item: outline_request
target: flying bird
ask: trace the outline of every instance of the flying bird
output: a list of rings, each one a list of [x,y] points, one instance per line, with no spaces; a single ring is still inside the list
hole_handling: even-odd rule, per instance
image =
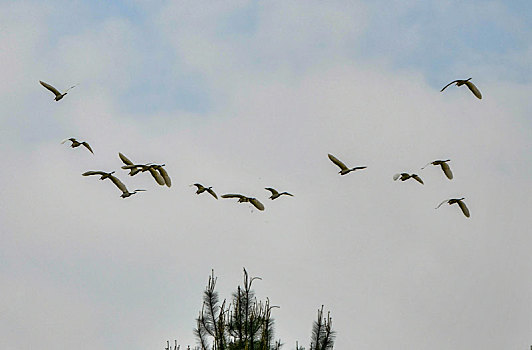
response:
[[[405,181],[411,178],[415,179],[417,181],[422,184],[424,184],[424,183],[420,177],[416,174],[400,173],[393,175],[393,180],[396,181],[399,179],[402,181]]]
[[[103,180],[110,177],[115,171],[110,172],[98,171],[88,171],[84,173],[83,172],[82,176],[101,175],[100,180]]]
[[[163,186],[167,183],[165,179],[161,173],[158,168],[149,163],[147,164],[138,164],[122,166],[122,169],[130,169],[129,176],[133,176],[141,172],[149,171],[152,176],[159,185]],[[171,186],[170,178],[169,177],[165,170],[161,167],[164,172],[165,173],[170,185]]]
[[[109,178],[122,192],[121,198],[126,198],[137,193],[137,192],[146,191],[142,189],[137,189],[132,192],[129,192],[126,187],[118,178],[111,174],[115,172],[108,173],[101,171],[88,171],[82,174],[84,176],[97,175],[101,175],[103,176],[99,179],[102,180]]]
[[[455,83],[456,83],[456,86],[461,86],[465,84],[469,89],[478,99],[482,99],[482,96],[480,92],[476,86],[471,82],[469,81],[473,78],[470,78],[466,80],[455,80],[451,82],[442,88],[440,92],[442,92],[449,86]]]
[[[212,195],[215,199],[219,199],[218,198],[216,194],[212,189],[212,187],[206,187],[201,184],[197,183],[194,184],[190,186],[196,186],[197,188],[196,194],[198,194],[198,195],[206,191],[207,192]]]
[[[360,166],[349,169],[346,165],[334,156],[332,154],[328,154],[329,159],[335,164],[339,167],[340,167],[341,171],[340,170],[339,174],[344,175],[348,174],[349,172],[364,169],[368,167],[364,166]]]
[[[282,192],[280,193],[276,190],[272,188],[264,188],[269,191],[270,191],[272,195],[268,198],[272,200],[273,200],[283,195],[294,196],[290,193],[286,192]]]
[[[71,141],[72,143],[70,147],[73,148],[74,148],[78,147],[82,145],[86,147],[90,152],[94,154],[94,153],[92,149],[88,143],[84,141],[82,142],[77,141],[75,138],[69,138],[62,141],[61,144],[63,144],[67,141]]]
[[[240,203],[249,202],[259,210],[262,211],[264,210],[264,205],[254,197],[249,197],[239,194],[225,194],[220,197],[225,198],[239,198],[238,202]]]
[[[446,163],[450,161],[450,159],[446,159],[448,160],[437,160],[427,163],[424,167],[420,168],[423,169],[429,165],[431,164],[436,166],[439,165],[446,176],[449,180],[453,179],[453,174],[448,164]]]
[[[69,90],[77,86],[79,84],[72,86],[63,93],[62,93],[54,87],[51,85],[45,82],[41,81],[39,81],[42,86],[43,86],[50,91],[55,94],[55,99],[53,100],[57,101],[61,100],[67,93]]]
[[[159,185],[164,186],[171,187],[171,179],[167,172],[164,168],[165,164],[155,164],[151,163],[143,164],[135,164],[129,160],[126,156],[119,152],[119,156],[125,165],[120,168],[130,170],[129,175],[133,176],[141,172],[149,171],[152,176],[156,181]]]
[[[458,198],[460,199],[455,198],[442,201],[435,209],[437,209],[442,205],[445,203],[447,203],[450,205],[457,203],[465,216],[469,218],[470,217],[470,213],[469,210],[463,201],[464,197],[462,198]]]

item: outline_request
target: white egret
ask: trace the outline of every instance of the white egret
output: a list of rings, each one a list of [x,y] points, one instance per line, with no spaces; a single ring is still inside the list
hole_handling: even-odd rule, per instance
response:
[[[84,173],[83,172],[82,176],[101,175],[100,180],[103,180],[110,177],[115,171],[110,172],[96,171],[88,171]]]
[[[440,92],[442,92],[449,86],[455,83],[456,83],[456,86],[461,86],[465,84],[469,89],[478,99],[482,99],[482,96],[480,92],[476,86],[471,82],[469,81],[473,78],[470,78],[466,80],[455,80],[451,82],[442,88]]]
[[[240,203],[249,202],[259,210],[262,211],[264,210],[264,205],[254,197],[249,197],[239,194],[225,194],[220,197],[225,198],[239,198],[238,202]]]
[[[120,168],[125,169],[130,169],[129,175],[133,176],[141,172],[149,171],[152,176],[156,181],[159,185],[164,186],[171,187],[171,179],[167,172],[164,168],[165,164],[154,164],[150,163],[142,164],[135,164],[132,162],[125,156],[121,153],[119,153],[119,158],[123,161],[125,165]]]
[[[464,197],[460,198],[455,198],[442,201],[435,209],[437,209],[442,205],[445,203],[447,203],[450,205],[457,203],[465,216],[469,218],[470,217],[470,213],[469,210],[466,205],[463,201],[466,198]]]
[[[137,192],[146,191],[142,189],[137,189],[132,192],[128,191],[126,186],[116,177],[111,174],[115,172],[109,173],[108,173],[101,171],[88,171],[82,174],[84,176],[97,175],[101,175],[103,176],[99,179],[102,180],[107,178],[110,179],[122,192],[121,198],[126,198],[137,193]]]
[[[218,198],[215,192],[212,190],[212,186],[210,187],[206,187],[201,184],[197,183],[196,183],[192,185],[197,187],[196,195],[197,193],[198,195],[206,191],[207,192],[212,195],[215,199],[219,199]]]
[[[364,169],[368,167],[364,166],[360,166],[349,169],[351,168],[349,168],[342,162],[334,156],[332,154],[328,154],[329,159],[335,164],[339,167],[340,167],[341,171],[340,170],[339,174],[344,175],[348,174],[349,172]]]
[[[272,200],[273,200],[283,195],[294,196],[290,193],[286,192],[282,192],[280,193],[276,190],[272,188],[264,188],[269,191],[270,191],[272,195],[268,198]]]
[[[422,184],[424,184],[423,180],[416,174],[400,173],[393,175],[393,180],[395,181],[399,179],[402,181],[405,181],[411,178],[415,179],[417,181]]]
[[[67,141],[71,141],[72,143],[70,147],[73,148],[74,148],[78,147],[82,145],[86,147],[90,152],[94,154],[94,153],[92,149],[88,143],[84,141],[82,142],[77,141],[75,138],[69,138],[62,141],[61,144],[63,144]]]
[[[69,90],[77,86],[79,84],[72,86],[63,93],[62,93],[54,87],[46,82],[40,81],[39,80],[40,84],[53,93],[54,93],[55,97],[54,101],[58,101],[60,100],[66,95]]]
[[[437,160],[427,163],[424,167],[420,168],[423,169],[427,166],[431,164],[436,166],[439,165],[440,165],[442,170],[448,179],[453,179],[453,174],[448,164],[446,163],[450,161],[450,159],[446,159],[448,160]]]

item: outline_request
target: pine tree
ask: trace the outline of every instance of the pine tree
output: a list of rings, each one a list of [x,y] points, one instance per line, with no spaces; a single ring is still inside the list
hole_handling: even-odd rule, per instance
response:
[[[257,300],[251,286],[255,280],[262,280],[258,277],[250,277],[244,267],[243,286],[238,286],[236,291],[232,295],[231,302],[227,305],[226,300],[220,301],[218,293],[215,289],[217,279],[212,271],[203,295],[203,304],[196,322],[194,333],[199,344],[193,350],[279,350],[283,344],[278,340],[274,340],[274,320],[271,314],[273,309],[279,307],[271,304],[267,297],[265,302]],[[318,319],[314,322],[311,341],[310,350],[333,350],[335,333],[332,329],[332,321],[329,314],[323,318],[323,304],[318,313]],[[168,341],[165,350],[172,350]],[[305,350],[299,346],[296,341],[296,350]],[[180,350],[176,340],[174,350]]]
[[[318,310],[318,314],[317,321],[314,322],[312,333],[311,343],[310,350],[332,350],[334,343],[335,333],[332,329],[332,319],[328,311],[327,318],[323,317],[323,306]]]

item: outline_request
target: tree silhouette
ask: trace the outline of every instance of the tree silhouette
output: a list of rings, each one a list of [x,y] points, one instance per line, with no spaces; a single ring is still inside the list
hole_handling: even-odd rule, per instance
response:
[[[251,286],[255,280],[262,280],[258,277],[250,278],[245,268],[243,268],[243,285],[238,287],[232,295],[231,301],[228,305],[225,299],[221,302],[217,291],[215,290],[217,279],[212,271],[203,295],[203,302],[201,310],[196,320],[196,326],[194,333],[199,344],[193,350],[279,350],[283,344],[278,340],[274,340],[274,320],[271,315],[272,309],[280,306],[271,305],[268,298],[264,301],[257,300]],[[318,317],[313,326],[310,350],[333,350],[335,333],[332,329],[332,320],[329,314],[323,318],[323,305],[318,311]],[[166,350],[180,350],[176,340],[173,349],[168,341]],[[305,350],[301,346],[296,342],[296,350]]]
[[[332,320],[328,311],[327,318],[323,317],[323,306],[318,311],[318,319],[314,323],[312,333],[311,343],[310,350],[332,350],[334,343],[335,333],[332,329]]]

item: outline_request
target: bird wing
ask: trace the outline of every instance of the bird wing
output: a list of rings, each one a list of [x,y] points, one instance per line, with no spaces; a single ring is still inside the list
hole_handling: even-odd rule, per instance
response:
[[[270,188],[264,188],[267,190],[271,192],[273,196],[274,195],[278,195],[279,194],[278,191],[274,190],[276,189]]]
[[[451,170],[449,166],[446,162],[444,162],[440,164],[440,165],[443,171],[448,179],[453,179],[453,175]]]
[[[161,166],[160,165],[157,169],[162,177],[163,177],[165,183],[167,187],[171,187],[171,179],[168,174],[166,170]]]
[[[238,194],[225,194],[220,196],[223,198],[237,198],[241,199],[246,198],[245,196]]]
[[[412,174],[411,177],[415,179],[417,181],[422,184],[424,184],[423,180],[416,174]]]
[[[84,173],[83,172],[82,176],[99,175],[107,175],[107,173],[102,171],[88,171]]]
[[[354,171],[359,170],[365,169],[368,167],[366,166],[358,166],[351,169],[352,170]]]
[[[283,192],[281,193],[280,194],[280,195],[284,195],[293,196],[293,194],[287,192]]]
[[[82,142],[82,146],[83,144],[90,152],[94,154],[93,150],[92,149],[88,143],[86,142]]]
[[[63,144],[67,141],[71,141],[71,138],[66,138],[68,139],[64,139],[62,142],[61,140],[61,144]]]
[[[449,200],[445,199],[447,200],[442,201],[435,209],[437,209],[442,205],[447,202],[449,202]]]
[[[49,84],[42,81],[39,81],[42,86],[43,86],[50,91],[56,95],[56,97],[63,95],[56,89],[56,88]]]
[[[164,179],[158,171],[151,167],[148,168],[150,169],[148,169],[150,173],[156,181],[158,184],[163,186],[165,185],[165,181]]]
[[[110,175],[109,178],[123,193],[128,193],[128,191],[125,185],[116,177],[112,175]]]
[[[216,194],[211,188],[207,188],[206,191],[211,194],[214,198],[218,199],[217,195]]]
[[[446,88],[454,83],[456,83],[460,80],[455,80],[451,82],[445,86],[439,91],[442,92],[446,89]]]
[[[334,156],[332,154],[328,154],[329,159],[335,164],[343,170],[347,170],[348,169],[346,165]]]
[[[129,160],[126,156],[121,153],[119,153],[119,156],[121,160],[122,160],[124,164],[129,165],[133,165],[133,162]]]
[[[249,198],[249,202],[253,205],[259,210],[262,211],[264,210],[264,206],[260,201],[255,198]]]
[[[467,207],[463,201],[461,200],[460,200],[457,202],[461,209],[463,213],[466,217],[470,217],[470,213]]]
[[[470,81],[466,81],[465,83],[469,89],[478,99],[482,99],[482,96],[480,92],[476,86],[471,82]]]
[[[401,178],[401,174],[399,173],[398,173],[393,176],[393,180],[395,181],[399,179],[400,176]]]

